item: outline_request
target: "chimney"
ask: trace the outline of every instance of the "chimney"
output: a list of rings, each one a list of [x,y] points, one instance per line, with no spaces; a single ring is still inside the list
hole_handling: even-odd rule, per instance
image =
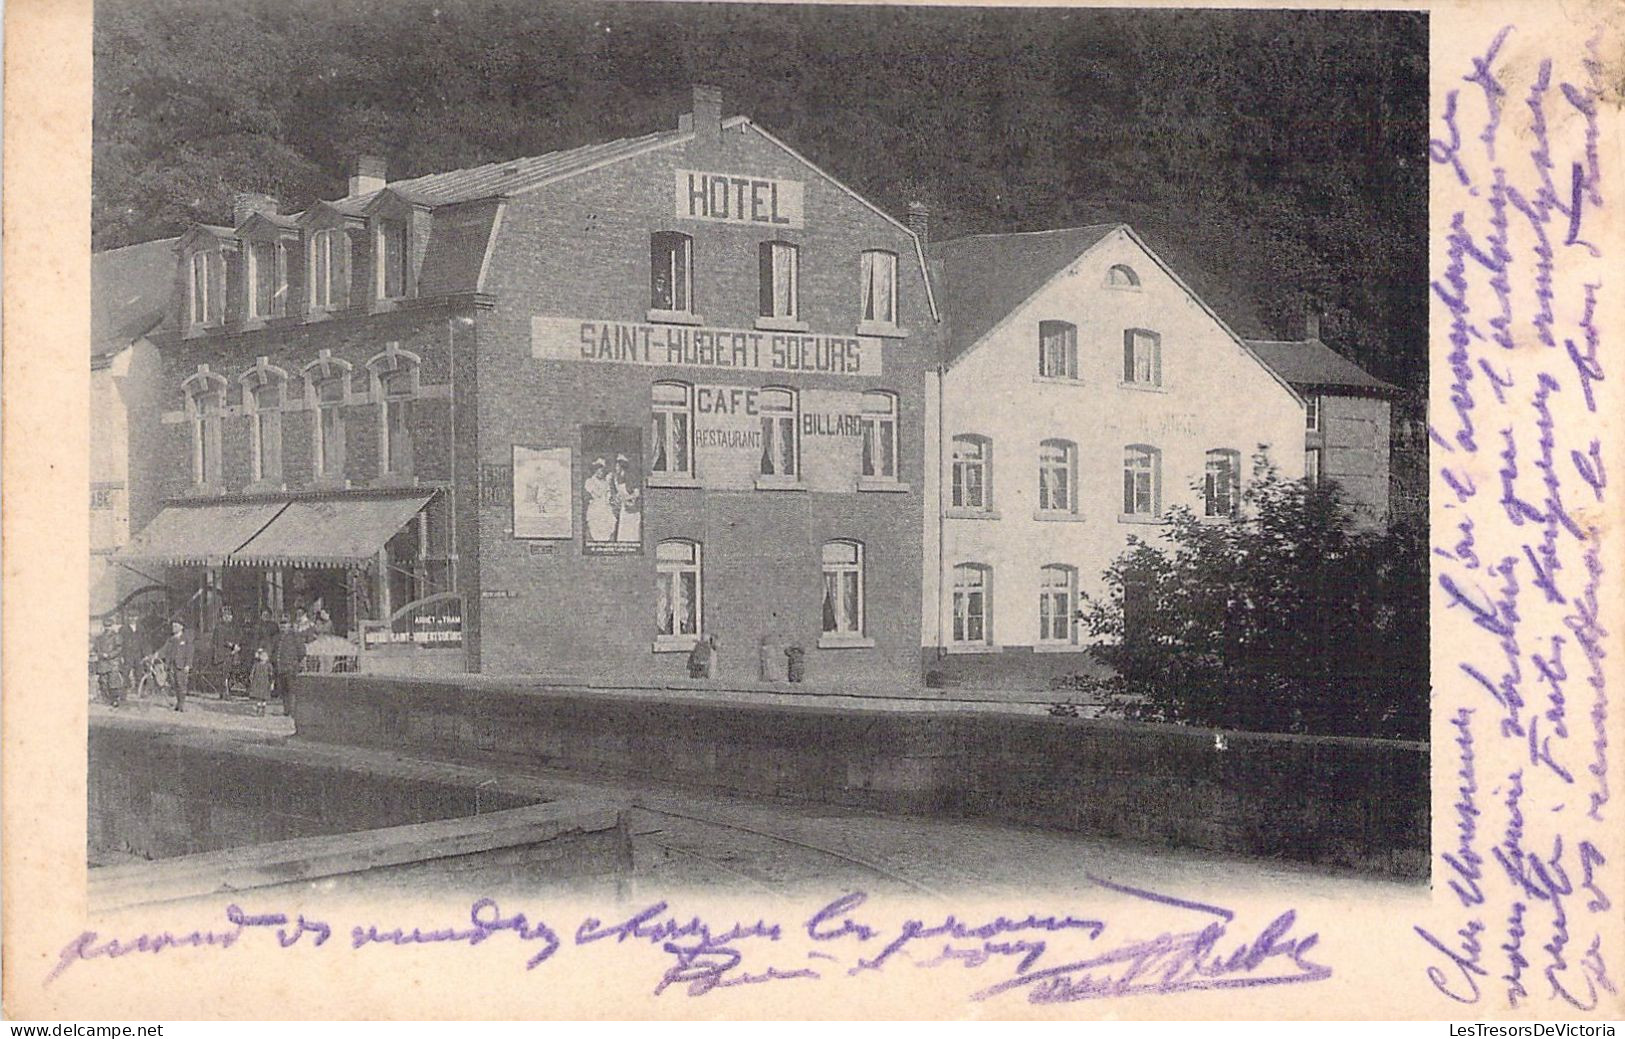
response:
[[[720,142],[723,100],[722,88],[703,84],[694,84],[693,89],[693,104],[690,118],[691,128],[695,132],[697,140],[709,142]]]
[[[238,192],[233,198],[233,227],[239,227],[251,216],[256,213],[275,216],[278,206],[277,198],[267,194],[248,192]]]
[[[1311,312],[1306,315],[1305,322],[1306,333],[1305,337],[1307,340],[1318,341],[1320,338],[1320,314],[1317,312]]]
[[[387,184],[387,163],[384,158],[371,155],[361,155],[356,158],[352,175],[349,180],[348,195],[353,196],[366,194],[382,189]]]
[[[916,201],[910,203],[908,207],[908,226],[918,239],[922,248],[928,248],[930,244],[930,210],[928,205],[922,202]]]

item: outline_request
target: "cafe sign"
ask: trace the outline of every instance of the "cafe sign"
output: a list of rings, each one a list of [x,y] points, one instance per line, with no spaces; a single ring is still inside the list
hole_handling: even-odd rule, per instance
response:
[[[803,182],[727,173],[707,172],[680,169],[675,172],[675,215],[679,218],[771,227],[803,228]]]

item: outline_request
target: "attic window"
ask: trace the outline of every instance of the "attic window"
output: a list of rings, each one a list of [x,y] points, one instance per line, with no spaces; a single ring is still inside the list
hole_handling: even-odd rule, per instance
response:
[[[250,317],[257,320],[285,315],[287,291],[287,267],[285,249],[279,242],[254,241],[247,244],[247,259],[248,297]]]
[[[404,221],[384,221],[379,224],[377,236],[378,282],[378,294],[381,299],[402,299],[407,294],[407,266],[408,262],[407,227]]]
[[[1138,288],[1140,284],[1140,279],[1136,272],[1129,265],[1120,264],[1112,266],[1108,271],[1106,281],[1108,287],[1119,288]]]
[[[224,301],[224,268],[223,257],[218,247],[194,252],[188,260],[188,320],[190,324],[199,326],[216,325],[223,321]]]

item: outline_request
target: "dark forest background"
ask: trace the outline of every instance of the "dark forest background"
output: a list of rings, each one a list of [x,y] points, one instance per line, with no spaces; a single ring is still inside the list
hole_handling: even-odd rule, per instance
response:
[[[387,156],[392,180],[673,127],[696,80],[723,87],[726,114],[744,114],[898,217],[915,198],[933,206],[936,237],[1117,221],[1131,223],[1243,336],[1299,338],[1307,311],[1324,313],[1323,338],[1376,374],[1420,395],[1426,369],[1426,16],[1416,13],[1119,11],[504,2],[500,0],[101,0],[96,9],[93,235],[98,250],[179,233],[193,221],[226,222],[234,191],[269,191],[290,211],[343,194],[349,163],[358,152]]]

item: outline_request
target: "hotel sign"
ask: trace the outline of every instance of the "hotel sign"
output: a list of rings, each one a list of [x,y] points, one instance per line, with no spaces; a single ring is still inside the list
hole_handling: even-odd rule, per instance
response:
[[[675,173],[675,214],[677,218],[774,227],[803,228],[803,182],[766,178],[747,175],[696,171],[679,169]]]
[[[882,339],[873,336],[829,335],[590,320],[540,315],[532,317],[532,356],[538,359],[604,364],[686,367],[717,370],[730,369],[769,373],[827,374],[866,377],[882,375]]]

